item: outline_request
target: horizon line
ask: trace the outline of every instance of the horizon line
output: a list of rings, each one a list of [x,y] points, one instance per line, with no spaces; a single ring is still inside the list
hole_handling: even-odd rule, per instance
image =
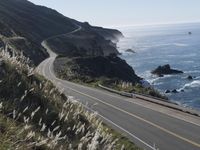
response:
[[[108,28],[119,28],[134,27],[139,27],[152,26],[156,26],[167,25],[186,24],[200,23],[200,21],[187,21],[189,22],[185,21],[182,21],[178,22],[173,22],[159,23],[150,23],[140,24],[136,24],[122,25],[101,25]]]

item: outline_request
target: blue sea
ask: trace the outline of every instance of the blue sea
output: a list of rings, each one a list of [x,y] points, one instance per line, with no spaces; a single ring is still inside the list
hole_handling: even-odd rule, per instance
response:
[[[192,23],[188,24],[181,24],[165,25],[145,26],[135,27],[137,26],[118,28],[124,34],[125,38],[121,39],[118,45],[119,51],[122,53],[121,57],[127,61],[133,68],[135,70],[136,74],[144,78],[156,89],[162,93],[165,93],[165,90],[172,90],[177,89],[179,93],[174,93],[166,94],[170,100],[186,107],[196,108],[200,110],[200,23]],[[167,75],[163,77],[158,77],[151,74],[151,71],[156,68],[160,65],[164,65],[166,64],[170,64],[171,68],[177,69],[183,71],[185,74],[173,75]],[[132,49],[137,53],[129,53],[124,51],[127,49]],[[190,75],[193,76],[195,80],[189,80],[186,78]],[[190,36],[189,32],[193,32]],[[181,92],[182,89],[185,92]]]

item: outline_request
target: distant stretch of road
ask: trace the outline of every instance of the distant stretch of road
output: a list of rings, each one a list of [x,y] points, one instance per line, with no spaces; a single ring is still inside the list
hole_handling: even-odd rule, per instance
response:
[[[77,84],[67,81],[59,79],[55,76],[53,67],[53,63],[57,55],[53,51],[48,45],[48,39],[42,42],[42,46],[49,52],[50,56],[49,58],[45,60],[37,67],[37,71],[42,75],[53,82],[59,89],[63,89],[65,94],[72,96],[79,101],[85,105],[90,109],[97,112],[104,122],[127,137],[137,145],[142,148],[149,150],[154,150],[156,147],[160,150],[200,150],[200,117],[195,116],[173,109],[169,108],[153,103],[139,99],[135,98],[128,98],[112,93],[99,89],[92,88]],[[81,30],[81,27],[77,27],[79,28],[67,34],[71,34]],[[50,38],[57,37],[55,36]]]

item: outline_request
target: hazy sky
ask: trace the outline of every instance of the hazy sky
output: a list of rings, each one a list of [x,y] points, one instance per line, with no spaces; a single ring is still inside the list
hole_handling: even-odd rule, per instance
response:
[[[55,9],[66,16],[76,19],[80,21],[87,21],[94,25],[109,26],[124,26],[129,25],[152,24],[168,23],[185,22],[200,22],[200,0],[29,0],[37,4],[44,5],[49,7]]]

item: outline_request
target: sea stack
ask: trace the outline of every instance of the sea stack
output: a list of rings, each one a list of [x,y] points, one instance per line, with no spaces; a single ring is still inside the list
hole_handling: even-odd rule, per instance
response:
[[[160,76],[158,77],[163,77],[163,75],[178,74],[183,73],[183,71],[172,69],[171,68],[169,64],[167,64],[163,66],[159,66],[154,70],[150,73]]]

